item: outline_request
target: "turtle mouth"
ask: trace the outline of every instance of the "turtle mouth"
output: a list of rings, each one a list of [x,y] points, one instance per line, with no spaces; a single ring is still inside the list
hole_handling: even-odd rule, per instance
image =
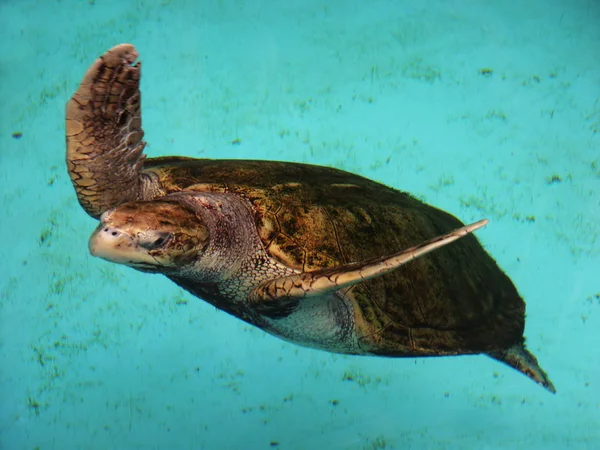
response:
[[[127,265],[142,271],[159,271],[164,265],[151,254],[145,246],[140,245],[139,240],[135,237],[117,227],[113,227],[102,222],[96,229],[90,237],[88,246],[91,255],[104,259],[111,262]],[[163,240],[168,242],[168,237]]]

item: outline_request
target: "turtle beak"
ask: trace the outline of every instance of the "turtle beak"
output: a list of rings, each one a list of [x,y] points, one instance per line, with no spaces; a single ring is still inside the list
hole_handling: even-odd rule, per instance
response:
[[[99,225],[90,237],[88,245],[90,253],[94,256],[116,263],[131,266],[137,268],[155,267],[159,265],[156,259],[150,255],[147,251],[139,246],[136,238],[122,228],[110,223],[110,212],[106,212],[101,216]]]
[[[89,240],[89,250],[92,255],[98,257],[117,263],[125,264],[129,260],[125,255],[134,248],[133,240],[127,234],[115,227],[111,227],[101,223],[92,234]]]

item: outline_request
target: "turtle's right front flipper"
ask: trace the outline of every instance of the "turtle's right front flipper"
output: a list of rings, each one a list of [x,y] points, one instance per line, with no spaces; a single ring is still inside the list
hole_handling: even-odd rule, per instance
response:
[[[96,219],[105,211],[124,202],[138,199],[140,192],[140,174],[145,156],[142,154],[145,144],[142,140],[144,134],[141,127],[141,100],[139,87],[141,63],[133,64],[138,56],[136,49],[131,44],[121,44],[108,51],[89,68],[76,92],[66,105],[66,124],[67,162],[69,173],[80,203],[87,213]]]
[[[288,314],[305,298],[324,296],[364,281],[378,277],[397,269],[413,260],[447,245],[472,233],[488,223],[487,218],[454,230],[444,235],[438,236],[419,244],[391,255],[355,263],[309,272],[305,272],[272,279],[262,283],[254,289],[247,300],[257,311],[268,316],[279,316]]]

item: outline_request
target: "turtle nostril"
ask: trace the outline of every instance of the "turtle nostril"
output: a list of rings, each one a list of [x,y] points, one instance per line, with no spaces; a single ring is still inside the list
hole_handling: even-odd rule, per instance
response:
[[[121,234],[119,231],[109,227],[107,227],[102,230],[106,233],[108,233],[112,236],[115,237]]]

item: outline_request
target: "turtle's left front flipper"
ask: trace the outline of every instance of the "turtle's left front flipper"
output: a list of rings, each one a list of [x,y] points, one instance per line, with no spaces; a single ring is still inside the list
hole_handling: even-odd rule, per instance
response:
[[[139,86],[141,67],[139,63],[132,65],[138,56],[136,49],[130,44],[121,44],[108,51],[89,68],[76,92],[66,105],[66,124],[67,162],[69,173],[80,203],[87,213],[97,219],[104,211],[125,202],[138,199],[142,181],[140,177],[144,158],[143,151],[145,145],[141,123],[141,104]]]
[[[282,311],[291,311],[299,301],[305,298],[326,295],[369,279],[384,275],[417,258],[451,243],[486,225],[489,221],[485,219],[457,229],[447,234],[433,238],[418,245],[404,250],[393,255],[345,265],[338,267],[296,274],[267,281],[256,287],[248,299],[261,314],[279,316]]]

